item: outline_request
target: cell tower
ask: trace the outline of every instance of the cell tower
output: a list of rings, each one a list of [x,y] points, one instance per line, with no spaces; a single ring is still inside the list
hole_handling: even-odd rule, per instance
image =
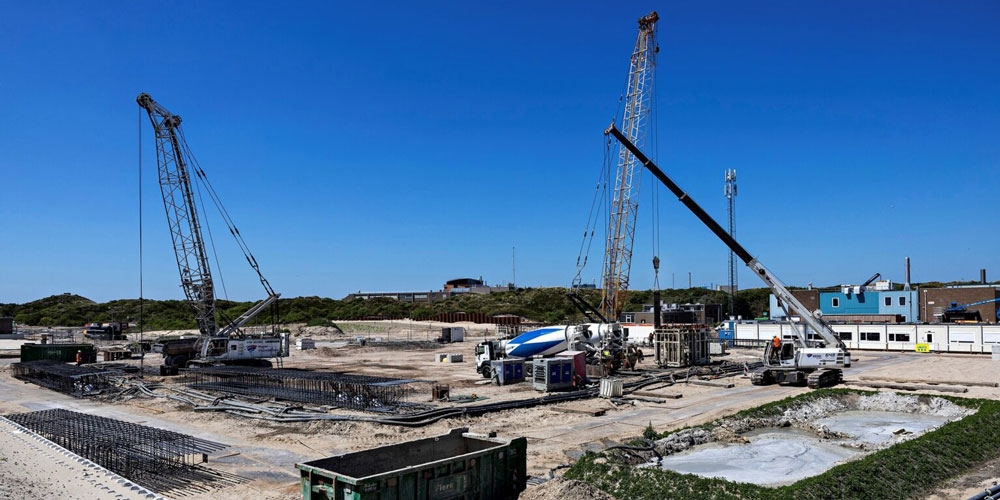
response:
[[[725,172],[725,187],[724,191],[728,204],[728,220],[729,224],[728,231],[730,236],[734,238],[735,206],[735,198],[737,194],[736,173],[736,169],[727,169]],[[735,258],[734,253],[730,250],[729,257],[729,289],[730,293],[729,302],[729,311],[731,315],[735,315],[735,297],[738,287],[738,278]]]

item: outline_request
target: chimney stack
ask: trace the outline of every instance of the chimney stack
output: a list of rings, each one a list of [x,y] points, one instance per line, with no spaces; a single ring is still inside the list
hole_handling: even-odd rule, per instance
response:
[[[984,268],[980,269],[980,284],[985,284],[987,283],[986,278],[986,270],[987,269]]]
[[[911,290],[911,275],[910,258],[906,256],[905,261],[905,277],[904,290]]]

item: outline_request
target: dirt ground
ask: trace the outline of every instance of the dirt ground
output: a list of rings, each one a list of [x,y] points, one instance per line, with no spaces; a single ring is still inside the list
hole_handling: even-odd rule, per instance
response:
[[[13,379],[7,366],[13,360],[0,358],[0,414],[64,408],[171,430],[230,445],[227,449],[210,456],[208,466],[249,479],[245,484],[188,495],[183,498],[216,500],[250,498],[277,500],[302,498],[295,463],[446,433],[452,428],[467,427],[472,433],[496,432],[498,436],[528,438],[528,475],[543,478],[559,475],[559,467],[570,463],[585,450],[596,450],[635,438],[650,424],[659,432],[700,424],[744,409],[809,391],[805,388],[778,386],[757,387],[741,376],[724,379],[732,388],[679,384],[642,393],[665,396],[662,402],[636,401],[621,405],[601,398],[445,420],[420,428],[396,427],[364,422],[338,422],[276,423],[213,412],[194,411],[190,405],[163,399],[141,398],[112,402],[74,398]],[[540,396],[526,383],[503,387],[487,384],[475,370],[474,351],[477,342],[497,336],[494,327],[488,325],[405,322],[338,322],[338,328],[293,326],[291,339],[310,338],[316,340],[317,350],[293,350],[283,367],[344,372],[419,380],[409,402],[458,406]],[[855,365],[844,374],[848,382],[864,377],[1000,383],[1000,364],[985,356],[854,351]],[[927,499],[968,498],[999,478],[1000,455],[997,461],[942,486]],[[468,330],[464,343],[432,344],[443,326],[463,326]],[[473,403],[431,403],[431,387],[435,384],[448,384],[452,398],[463,397]],[[546,487],[531,486],[523,498],[559,498],[566,485],[553,483]],[[1000,399],[1000,388],[972,386],[961,396]],[[735,350],[720,358],[737,362],[756,360],[757,351]],[[464,362],[438,363],[437,354],[463,354]],[[8,461],[0,469],[0,482],[17,474]],[[177,379],[146,375],[147,383],[176,384]],[[162,360],[148,355],[142,364],[159,365]],[[655,367],[649,358],[640,367],[649,371]],[[344,410],[332,410],[332,414],[361,414]],[[144,333],[144,339],[168,332]],[[589,497],[581,490],[577,498]]]

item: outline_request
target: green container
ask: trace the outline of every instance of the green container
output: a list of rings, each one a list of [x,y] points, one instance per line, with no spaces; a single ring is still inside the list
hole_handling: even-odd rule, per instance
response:
[[[41,360],[51,360],[63,362],[76,362],[77,351],[83,351],[84,359],[91,360],[96,358],[96,352],[93,344],[43,344],[27,343],[21,345],[20,362],[27,362]]]
[[[296,464],[301,474],[303,500],[391,500],[514,499],[526,488],[526,439],[522,437],[508,440],[467,433],[467,428],[453,429],[449,434]]]

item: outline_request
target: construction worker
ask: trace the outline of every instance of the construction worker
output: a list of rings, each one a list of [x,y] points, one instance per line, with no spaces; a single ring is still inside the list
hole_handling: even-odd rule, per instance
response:
[[[76,362],[78,365],[82,364],[83,360],[82,350],[78,350],[76,354]]]
[[[780,356],[781,340],[779,336],[774,336],[771,343],[772,345],[771,357],[775,360],[778,360]]]

